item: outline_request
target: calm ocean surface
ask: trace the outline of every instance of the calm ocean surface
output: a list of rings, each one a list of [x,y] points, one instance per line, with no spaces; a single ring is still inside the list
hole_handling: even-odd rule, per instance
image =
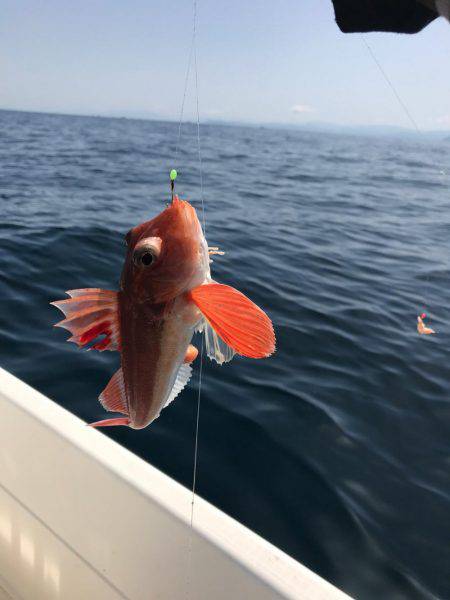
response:
[[[197,492],[357,599],[450,598],[450,205],[449,178],[438,173],[450,163],[450,143],[421,138],[365,137],[210,125],[202,128],[205,201],[208,242],[228,252],[214,261],[213,276],[220,282],[234,285],[263,307],[274,320],[279,346],[275,357],[262,361],[237,358],[229,365],[205,364],[202,392]],[[64,298],[64,290],[87,286],[117,289],[125,249],[122,238],[129,228],[160,213],[169,197],[167,177],[173,163],[178,125],[158,122],[0,112],[0,364],[86,421],[99,420],[105,413],[96,398],[118,366],[118,354],[81,351],[64,341],[70,334],[51,325],[62,317],[48,301]],[[191,487],[198,363],[188,389],[146,430],[110,429],[102,431],[187,486]],[[198,206],[199,180],[194,126],[186,125],[180,142],[178,192]],[[416,332],[416,315],[426,310],[439,336],[419,337]]]

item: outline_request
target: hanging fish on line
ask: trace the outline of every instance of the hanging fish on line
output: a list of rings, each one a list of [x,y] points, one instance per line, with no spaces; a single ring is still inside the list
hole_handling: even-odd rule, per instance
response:
[[[258,306],[234,288],[214,282],[210,273],[210,254],[221,254],[217,247],[209,249],[196,212],[192,205],[173,195],[171,204],[156,217],[131,229],[126,236],[127,251],[118,292],[94,288],[71,290],[66,292],[70,298],[50,303],[65,313],[65,319],[55,325],[71,331],[70,341],[82,348],[93,342],[92,349],[118,351],[121,355],[121,367],[113,376],[98,398],[105,409],[124,416],[96,422],[92,426],[126,425],[135,429],[144,428],[159,416],[161,410],[173,401],[189,381],[192,371],[190,364],[199,352],[190,342],[195,331],[204,331],[207,356],[221,364],[231,360],[235,353],[252,359],[268,357],[275,351],[275,336],[271,320]]]
[[[422,313],[422,315],[418,316],[417,319],[417,330],[419,334],[429,335],[430,334],[435,334],[436,332],[432,329],[426,326],[423,320],[427,316],[426,313]]]

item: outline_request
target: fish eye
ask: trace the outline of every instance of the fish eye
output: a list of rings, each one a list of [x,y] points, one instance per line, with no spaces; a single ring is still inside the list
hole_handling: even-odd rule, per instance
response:
[[[137,266],[149,267],[155,262],[158,257],[158,253],[157,253],[156,249],[147,246],[139,248],[134,252],[133,259],[134,264]]]
[[[154,259],[154,257],[152,253],[150,252],[146,252],[140,255],[140,262],[145,266],[149,266],[153,263]]]
[[[133,261],[135,266],[140,267],[149,267],[155,263],[159,257],[161,250],[161,246],[162,240],[158,237],[149,237],[138,242],[133,252]]]

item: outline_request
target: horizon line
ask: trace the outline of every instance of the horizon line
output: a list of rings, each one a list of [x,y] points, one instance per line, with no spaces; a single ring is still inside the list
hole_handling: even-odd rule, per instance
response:
[[[202,119],[200,124],[209,125],[237,126],[246,127],[262,127],[298,130],[308,130],[326,133],[331,133],[335,130],[360,131],[364,133],[368,130],[374,132],[384,130],[411,135],[450,135],[450,129],[439,129],[417,130],[411,127],[386,123],[382,124],[344,124],[326,121],[310,121],[303,123],[268,121],[247,121],[243,119],[223,119],[210,117]],[[137,115],[131,116],[126,114],[86,113],[31,109],[6,108],[0,107],[0,112],[14,112],[18,113],[87,118],[98,118],[120,120],[145,121],[152,122],[162,122],[178,124],[180,119],[174,117],[151,115],[141,116]],[[195,119],[185,118],[182,123],[196,125]]]

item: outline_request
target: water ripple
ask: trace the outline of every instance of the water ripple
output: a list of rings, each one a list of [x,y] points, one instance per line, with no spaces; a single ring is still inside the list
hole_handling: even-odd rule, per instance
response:
[[[273,317],[279,348],[270,360],[258,362],[237,358],[227,367],[207,364],[204,375],[198,481],[199,493],[359,599],[450,598],[449,565],[450,346],[445,341],[450,333],[448,236],[450,231],[448,184],[438,173],[450,152],[443,142],[396,138],[388,139],[205,125],[202,132],[208,240],[228,252],[213,262],[215,279],[239,287]],[[167,176],[174,153],[178,126],[169,123],[0,112],[0,200],[3,206],[0,227],[0,332],[2,365],[87,421],[100,419],[104,411],[95,399],[119,364],[117,355],[82,352],[66,342],[67,333],[51,326],[60,317],[48,303],[71,288],[92,286],[116,289],[124,254],[123,237],[130,227],[159,212],[168,198]],[[190,487],[197,380],[149,429],[139,432],[118,428],[104,432]],[[194,124],[187,124],[181,136],[178,191],[198,207],[199,189]],[[427,311],[440,336],[419,339],[415,331],[416,315]]]

